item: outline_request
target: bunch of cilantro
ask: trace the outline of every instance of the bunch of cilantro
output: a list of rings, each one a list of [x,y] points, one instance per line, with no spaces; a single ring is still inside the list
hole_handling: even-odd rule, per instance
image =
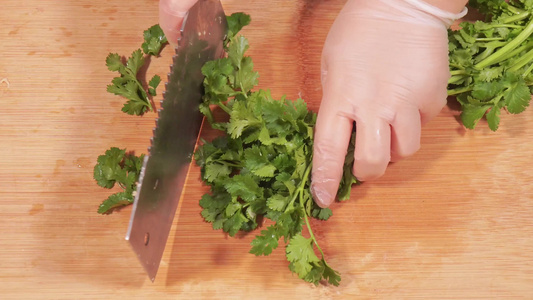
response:
[[[341,275],[328,264],[311,227],[310,217],[325,221],[333,214],[329,208],[321,208],[316,205],[310,193],[310,173],[312,166],[313,129],[317,115],[309,110],[303,100],[290,101],[284,97],[274,100],[268,90],[253,90],[258,80],[258,73],[254,71],[251,57],[244,55],[250,45],[245,37],[236,35],[239,30],[251,21],[248,15],[238,13],[228,17],[229,31],[225,44],[227,57],[207,62],[203,67],[205,93],[200,109],[212,127],[222,131],[223,135],[210,142],[204,141],[195,153],[196,162],[201,168],[202,179],[210,188],[210,192],[200,199],[201,214],[207,222],[211,222],[214,229],[221,229],[233,237],[238,232],[256,229],[264,216],[273,222],[252,240],[250,253],[257,255],[269,255],[283,241],[290,270],[306,281],[316,284],[323,279],[334,285],[339,285]],[[351,185],[356,181],[351,172],[353,141],[345,164],[345,170],[338,197],[342,200],[349,199]],[[212,112],[218,108],[227,116],[218,122]],[[308,237],[303,236],[305,226]]]
[[[122,58],[116,53],[110,53],[106,59],[106,65],[110,71],[118,71],[121,76],[113,78],[112,84],[107,86],[107,91],[128,98],[121,111],[131,115],[140,115],[149,110],[153,110],[147,95],[155,96],[157,87],[161,80],[157,74],[148,82],[148,95],[142,84],[142,80],[138,77],[138,73],[146,61],[143,52],[147,55],[158,56],[163,46],[167,40],[158,24],[157,24],[144,31],[144,42],[140,49],[133,51],[132,56],[126,60],[126,64],[122,63]],[[101,214],[109,214],[115,209],[133,203],[138,180],[140,175],[144,154],[137,156],[130,152],[116,147],[112,147],[103,154],[99,156],[93,172],[93,176],[98,185],[111,190],[116,185],[121,187],[122,191],[112,194],[99,205],[97,212]]]
[[[529,105],[533,91],[533,0],[512,0],[508,2],[501,0],[473,0],[468,4],[486,15],[487,21],[465,22],[460,23],[461,29],[456,31],[449,30],[449,61],[451,76],[448,88],[448,95],[454,95],[462,107],[461,119],[466,128],[473,129],[481,118],[485,116],[491,130],[495,131],[499,128],[501,110],[505,109],[508,113],[517,114],[523,112]]]

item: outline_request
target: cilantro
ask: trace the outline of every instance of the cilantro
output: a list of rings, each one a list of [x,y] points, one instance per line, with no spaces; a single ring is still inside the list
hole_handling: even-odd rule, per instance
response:
[[[148,84],[149,86],[148,92],[149,90],[150,95],[155,96],[156,96],[156,89],[161,81],[161,79],[159,75],[154,75]]]
[[[278,241],[280,237],[278,230],[278,225],[270,225],[266,230],[262,230],[260,235],[256,236],[256,238],[251,242],[252,248],[249,252],[256,255],[268,255],[272,253],[272,251],[278,247]]]
[[[301,279],[306,277],[313,267],[313,263],[317,263],[320,261],[314,252],[313,245],[313,239],[310,238],[308,239],[304,237],[300,234],[296,234],[290,241],[286,248],[286,254],[287,258],[290,263],[289,268],[294,272],[298,274]]]
[[[233,237],[239,230],[249,231],[257,227],[257,222],[261,216],[271,219],[275,223],[261,231],[252,242],[250,253],[257,255],[268,255],[284,241],[289,268],[305,281],[317,284],[322,280],[338,286],[341,276],[327,264],[310,225],[309,217],[324,221],[331,217],[332,211],[328,208],[322,209],[315,204],[310,193],[310,174],[312,158],[313,130],[316,120],[316,114],[308,110],[305,102],[301,99],[293,101],[284,98],[274,100],[268,90],[253,90],[258,81],[259,74],[254,71],[252,58],[245,55],[249,47],[248,40],[243,36],[238,36],[237,32],[250,21],[249,15],[235,14],[228,17],[229,31],[225,44],[227,57],[207,62],[202,68],[205,92],[200,109],[213,128],[221,130],[224,134],[210,142],[204,140],[195,153],[195,161],[201,168],[201,179],[211,187],[211,192],[202,197],[199,204],[203,209],[201,214],[206,221],[212,223],[213,229],[221,229]],[[339,198],[347,199],[355,179],[352,174],[354,137],[350,146],[351,158],[347,156],[343,179],[339,191]],[[215,121],[212,111],[216,106],[228,115],[224,121]],[[302,234],[304,223],[310,236],[306,238]],[[314,251],[321,253],[320,259]]]
[[[121,76],[113,78],[112,83],[107,86],[107,91],[114,94],[125,97],[128,101],[123,106],[122,111],[131,115],[141,115],[148,111],[153,111],[152,105],[148,95],[152,96],[156,96],[156,89],[161,80],[160,76],[154,75],[148,83],[148,94],[138,77],[139,70],[143,67],[145,60],[144,54],[158,56],[162,46],[167,40],[160,27],[157,24],[144,31],[144,37],[145,41],[142,45],[143,52],[141,49],[136,49],[126,61],[124,65],[122,58],[116,53],[110,53],[106,59],[106,64],[109,70],[118,72]]]
[[[125,192],[119,192],[109,196],[107,199],[102,202],[98,208],[97,212],[100,214],[108,214],[114,209],[119,207],[128,205],[133,203],[133,195]]]
[[[230,41],[243,27],[248,25],[250,23],[251,19],[249,15],[242,13],[238,12],[226,17],[228,25],[228,36],[227,41]]]
[[[159,24],[157,24],[144,31],[143,35],[144,37],[144,42],[142,45],[143,52],[148,55],[158,56],[164,44],[167,43],[167,39],[164,34],[162,29],[160,28]]]
[[[499,128],[501,110],[504,109],[513,114],[521,113],[528,107],[531,99],[531,88],[533,84],[533,0],[512,0],[508,2],[501,0],[470,0],[469,5],[476,8],[487,16],[487,21],[478,21],[474,23],[464,22],[460,24],[461,29],[456,31],[449,30],[450,71],[451,75],[448,88],[448,95],[456,96],[462,107],[461,119],[466,128],[473,129],[479,121],[485,116],[491,130],[495,131]]]
[[[117,71],[120,73],[120,77],[113,78],[112,82],[113,83],[107,86],[107,91],[111,93],[125,97],[129,100],[123,106],[122,111],[131,115],[140,115],[144,113],[148,110],[152,111],[152,106],[145,90],[141,83],[137,78],[137,73],[144,63],[144,58],[140,49],[133,51],[131,58],[128,58],[126,65],[124,65],[119,55],[115,53],[110,53],[106,59],[106,64],[110,71]]]
[[[216,230],[223,230],[233,237],[240,231],[249,231],[258,227],[258,222],[263,216],[270,219],[275,223],[261,231],[252,242],[250,253],[257,255],[268,255],[283,242],[290,270],[296,273],[303,280],[316,284],[323,280],[335,285],[340,284],[340,275],[328,265],[310,225],[309,217],[321,220],[328,220],[332,214],[331,209],[318,207],[313,200],[310,191],[310,174],[312,158],[313,130],[316,120],[316,114],[308,110],[304,100],[273,99],[268,90],[252,91],[258,82],[258,73],[254,71],[252,58],[244,55],[249,48],[248,39],[236,34],[250,22],[250,17],[242,12],[227,17],[229,29],[224,45],[228,57],[207,62],[201,69],[204,76],[204,94],[200,109],[213,128],[221,130],[226,134],[209,142],[205,140],[195,153],[195,161],[201,168],[201,178],[211,189],[210,193],[203,195],[199,203],[202,209],[201,216]],[[129,154],[124,149],[112,148],[99,158],[93,172],[98,185],[111,189],[118,183],[124,190],[111,195],[98,207],[98,214],[110,213],[113,209],[132,203],[144,155],[139,157]],[[119,54],[110,54],[105,61],[109,70],[119,72],[120,76],[113,79],[108,91],[125,97],[129,100],[121,110],[130,114],[140,115],[152,109],[147,95],[155,96],[161,78],[156,75],[148,82],[148,90],[144,89],[136,76],[146,60],[138,48],[124,64]],[[142,46],[144,53],[150,55],[158,55],[162,43],[166,42],[157,24],[144,32],[145,41]],[[339,199],[344,200],[349,197],[352,184],[357,182],[351,173],[353,158],[347,156],[343,178],[339,190]],[[227,115],[228,121],[215,121],[212,111],[213,106],[220,107]],[[353,154],[355,140],[353,136],[349,152]],[[305,224],[310,237],[306,238],[302,233]]]
[[[144,154],[138,157],[130,153],[126,153],[126,150],[113,147],[106,151],[104,155],[100,155],[94,168],[94,178],[99,186],[109,189],[113,188],[117,183],[124,191],[110,195],[106,200],[104,200],[98,209],[98,213],[103,214],[108,214],[115,208],[133,203],[133,194],[136,189],[136,183],[139,177],[144,157]]]

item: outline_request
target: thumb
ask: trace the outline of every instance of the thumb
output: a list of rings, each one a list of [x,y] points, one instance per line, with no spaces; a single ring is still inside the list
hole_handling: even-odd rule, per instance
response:
[[[159,24],[164,33],[168,40],[171,45],[176,46],[177,44],[178,38],[180,38],[180,32],[183,21],[189,10],[198,0],[160,0],[159,5]]]

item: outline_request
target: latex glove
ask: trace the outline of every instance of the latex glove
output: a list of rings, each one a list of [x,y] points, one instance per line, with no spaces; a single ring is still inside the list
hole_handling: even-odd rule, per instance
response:
[[[160,0],[159,5],[159,24],[168,40],[173,46],[177,46],[177,41],[180,36],[180,32],[181,26],[186,15],[189,10],[198,0]]]
[[[315,134],[311,190],[318,205],[325,208],[335,200],[354,120],[356,124],[356,143],[354,157],[353,174],[362,181],[375,179],[383,175],[390,161],[396,161],[414,154],[420,148],[421,126],[437,115],[446,103],[449,74],[447,29],[453,20],[466,14],[466,9],[459,15],[444,11],[419,0],[348,0],[329,31],[322,53],[322,77],[323,96],[318,115]]]

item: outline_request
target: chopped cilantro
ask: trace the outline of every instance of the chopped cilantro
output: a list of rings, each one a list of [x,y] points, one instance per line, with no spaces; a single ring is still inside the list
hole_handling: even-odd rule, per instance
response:
[[[317,284],[323,279],[338,286],[341,276],[328,265],[310,226],[308,216],[325,221],[333,214],[329,208],[322,209],[315,204],[310,193],[310,174],[312,158],[313,130],[317,115],[308,110],[304,100],[273,99],[268,90],[253,90],[258,81],[259,74],[253,70],[253,60],[245,54],[249,47],[248,40],[236,33],[251,20],[247,15],[239,14],[228,17],[229,32],[225,45],[227,57],[207,62],[203,67],[205,93],[200,109],[213,128],[222,130],[225,134],[210,142],[204,141],[195,154],[196,163],[201,167],[201,175],[204,182],[211,187],[211,192],[202,197],[200,204],[203,209],[201,214],[207,222],[211,222],[214,229],[222,229],[232,237],[240,230],[248,231],[257,227],[258,217],[263,216],[276,222],[260,232],[252,242],[250,253],[257,255],[268,255],[279,246],[280,240],[283,237],[290,269],[303,280]],[[346,200],[356,179],[351,174],[353,158],[347,158],[344,177],[338,195]],[[218,107],[227,114],[228,119],[224,121],[214,121],[211,108]],[[303,223],[307,227],[310,237],[306,238],[302,235]],[[349,150],[353,154],[353,139]],[[321,252],[321,259],[316,255],[315,251]]]

